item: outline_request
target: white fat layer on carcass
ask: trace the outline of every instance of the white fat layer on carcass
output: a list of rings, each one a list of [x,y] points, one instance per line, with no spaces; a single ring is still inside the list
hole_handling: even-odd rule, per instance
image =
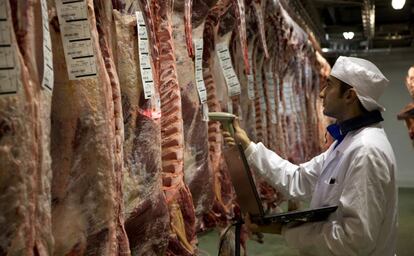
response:
[[[62,0],[56,0],[56,6],[65,56],[68,72],[68,76],[70,80],[75,80],[96,77],[97,71],[95,55],[91,37],[91,30],[88,16],[86,0],[65,2]]]
[[[0,3],[0,70],[0,95],[7,95],[16,94],[20,87],[20,71],[18,63],[17,54],[17,45],[12,39],[12,32],[13,30],[12,19],[13,18],[9,17],[10,11],[9,5],[8,5],[6,0],[1,0]]]
[[[43,77],[41,86],[45,89],[52,91],[54,82],[53,63],[53,58],[51,42],[50,34],[49,29],[49,24],[47,4],[46,0],[41,0],[42,25],[43,37]]]
[[[140,64],[141,77],[144,90],[144,95],[145,99],[149,99],[153,96],[155,91],[154,87],[153,72],[151,64],[149,46],[149,41],[148,34],[146,26],[143,15],[142,11],[137,11],[136,14],[137,22],[138,44],[138,52]],[[157,99],[153,99],[153,101],[157,102]]]

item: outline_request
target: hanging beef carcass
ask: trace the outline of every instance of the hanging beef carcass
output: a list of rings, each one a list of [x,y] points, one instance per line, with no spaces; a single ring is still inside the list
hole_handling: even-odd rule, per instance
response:
[[[222,154],[223,139],[221,133],[219,122],[209,122],[208,127],[208,131],[209,151],[210,161],[214,175],[214,193],[215,195],[212,210],[203,217],[207,227],[213,227],[220,223],[226,223],[233,214],[234,193],[231,189],[231,183]],[[215,36],[217,32],[218,26],[221,16],[225,14],[230,6],[228,1],[218,1],[215,6],[211,8],[206,18],[203,36],[204,45],[203,54],[203,73],[205,84],[207,90],[208,104],[209,111],[214,112],[218,112],[222,111],[217,95],[216,88],[216,84],[213,76],[214,72],[214,64]]]
[[[4,0],[0,2],[1,7],[2,43],[2,54],[6,53],[7,57],[2,62],[2,78],[0,89],[0,188],[1,192],[0,199],[0,255],[51,255],[53,250],[53,238],[51,234],[50,197],[51,174],[49,146],[50,140],[50,119],[51,91],[53,87],[50,83],[48,88],[41,88],[43,78],[50,79],[51,77],[45,73],[50,67],[44,69],[48,56],[44,55],[43,44],[48,37],[47,24],[47,6],[41,6],[41,2],[11,1]]]
[[[87,22],[85,23],[90,33],[90,46],[93,50],[94,63],[96,63],[96,77],[92,74],[86,74],[85,78],[72,80],[69,79],[61,35],[62,25],[73,17],[61,17],[59,26],[55,15],[51,31],[54,59],[55,75],[60,78],[55,81],[55,88],[52,105],[52,136],[51,149],[53,162],[52,207],[53,233],[55,241],[55,247],[54,251],[56,255],[129,255],[128,241],[124,230],[122,212],[123,202],[121,186],[122,164],[122,141],[123,123],[120,108],[120,99],[119,86],[114,65],[109,35],[106,30],[108,25],[107,14],[112,11],[109,3],[104,1],[96,1],[94,6],[93,0],[87,0],[84,6]],[[56,1],[57,6],[51,2],[51,13],[56,14],[56,8],[62,8],[62,2]]]
[[[182,110],[180,88],[178,83],[175,53],[172,31],[172,9],[173,5],[171,1],[152,1],[156,37],[159,53],[159,62],[157,67],[160,83],[161,115],[162,162],[163,174],[163,186],[169,208],[170,214],[171,230],[169,244],[167,250],[167,255],[191,255],[195,253],[196,236],[195,233],[195,212],[191,195],[187,186],[184,182],[184,144]]]
[[[116,47],[117,66],[120,82],[125,135],[124,145],[124,177],[123,181],[125,212],[125,228],[127,233],[132,255],[163,255],[168,244],[170,225],[169,211],[162,187],[161,130],[159,111],[157,107],[159,95],[159,80],[154,69],[157,52],[155,34],[152,21],[152,12],[149,5],[146,1],[141,1],[140,5],[134,4],[126,6],[118,2],[118,11],[114,11],[117,48]],[[148,33],[149,40],[152,46],[150,51],[155,93],[151,98],[145,99],[138,48],[137,23],[135,11],[142,11]]]
[[[208,111],[207,104],[203,104],[201,100],[206,101],[205,88],[203,88],[202,74],[202,41],[202,34],[204,27],[204,17],[207,13],[208,9],[208,5],[212,5],[212,3],[201,1],[174,1],[174,11],[172,16],[173,28],[173,34],[177,71],[177,76],[181,91],[182,114],[184,129],[184,179],[190,190],[192,197],[196,215],[196,228],[199,232],[205,228],[202,219],[203,215],[210,211],[214,195],[213,190],[213,174],[209,160],[208,141],[208,121],[204,115]],[[198,73],[200,77],[196,78],[196,68]],[[193,46],[193,41],[198,44]]]

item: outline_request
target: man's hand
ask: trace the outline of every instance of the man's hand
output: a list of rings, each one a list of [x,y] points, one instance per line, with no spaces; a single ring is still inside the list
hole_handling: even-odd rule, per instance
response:
[[[233,122],[234,130],[235,130],[234,139],[228,131],[223,131],[224,141],[225,139],[226,144],[232,146],[236,145],[236,142],[240,144],[243,148],[245,150],[249,145],[251,141],[250,140],[248,137],[247,133],[240,127],[240,124],[238,118],[235,118]]]
[[[252,234],[257,233],[266,233],[277,234],[281,234],[282,224],[280,223],[272,223],[268,225],[258,225],[251,222],[249,214],[248,213],[245,217],[244,221],[247,228]]]

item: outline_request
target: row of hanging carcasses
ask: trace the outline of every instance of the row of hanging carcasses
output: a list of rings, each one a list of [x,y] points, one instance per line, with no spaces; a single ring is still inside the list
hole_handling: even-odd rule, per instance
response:
[[[91,0],[69,1],[1,1],[3,34],[14,63],[10,73],[2,73],[2,79],[9,79],[7,85],[17,88],[7,92],[2,81],[0,104],[0,255],[197,255],[197,233],[215,227],[224,228],[239,211],[222,152],[223,143],[219,123],[206,121],[207,111],[228,111],[239,115],[243,126],[254,141],[260,141],[278,153],[294,162],[301,162],[320,152],[324,144],[323,119],[317,95],[329,72],[329,66],[315,50],[304,31],[292,20],[278,1],[153,1]],[[83,21],[83,32],[89,35],[85,49],[92,51],[85,57],[92,59],[94,73],[85,74],[85,70],[76,70],[79,64],[76,50],[67,46],[84,39],[65,40],[78,35],[67,33],[67,26]],[[274,209],[283,200],[270,185],[260,183],[261,193],[268,209]],[[144,27],[149,40],[147,64],[143,60],[137,27]],[[149,97],[145,73],[143,65],[152,77],[153,87]],[[144,24],[137,22],[136,11],[141,11]],[[85,16],[81,19],[73,18],[78,11]],[[83,73],[74,79],[72,71]],[[74,16],[61,15],[73,11]]]

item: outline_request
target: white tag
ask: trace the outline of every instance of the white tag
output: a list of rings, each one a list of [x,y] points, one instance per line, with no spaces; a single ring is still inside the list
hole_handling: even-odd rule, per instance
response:
[[[233,114],[233,103],[231,99],[229,99],[229,101],[227,103],[227,112]]]
[[[151,98],[151,117],[154,119],[160,118],[161,116],[161,103],[159,94],[155,93],[154,94]]]
[[[43,33],[43,48],[44,66],[43,70],[44,70],[42,82],[41,86],[51,91],[53,90],[54,79],[53,66],[53,57],[51,43],[49,28],[48,13],[47,5],[46,0],[41,0],[42,23]]]
[[[252,116],[254,117],[254,121],[256,118],[256,110],[255,105],[256,104],[252,103],[252,109],[251,107]]]
[[[275,93],[275,86],[273,78],[273,74],[270,72],[266,72],[267,88],[269,99],[270,106],[271,112],[271,122],[272,124],[276,124],[276,112]]]
[[[72,1],[56,0],[56,4],[61,34],[65,55],[68,72],[68,76],[70,80],[75,80],[93,77],[96,77],[97,73],[94,49],[92,45],[91,32],[87,12],[87,7],[86,0]]]
[[[150,57],[149,47],[149,43],[148,34],[146,26],[143,15],[141,11],[137,11],[136,14],[137,23],[138,43],[138,51],[140,64],[140,68],[142,81],[144,92],[144,98],[147,99],[151,98],[155,91],[154,86],[153,74]]]
[[[254,85],[254,79],[253,75],[249,75],[247,76],[248,82],[248,99],[250,100],[254,100],[255,96]]]
[[[262,125],[264,133],[265,134],[267,134],[267,117],[265,112],[263,113],[262,114]]]
[[[207,103],[203,103],[201,106],[202,110],[202,120],[208,122],[209,120],[208,112],[209,113],[208,105]]]
[[[204,81],[203,74],[202,65],[203,45],[203,39],[195,39],[194,41],[195,55],[195,76],[197,89],[201,104],[202,103],[203,104],[207,102],[207,93]]]
[[[239,95],[241,92],[240,84],[237,76],[232,65],[230,54],[227,44],[223,43],[216,45],[216,47],[218,56],[221,68],[222,68],[228,89],[228,93],[230,97],[232,96]]]
[[[254,85],[254,80],[253,71],[252,55],[253,47],[249,47],[248,52],[248,58],[250,69],[250,73],[251,74],[247,75],[248,89],[248,99],[250,100],[254,100],[255,96]]]
[[[258,95],[261,109],[261,111],[264,111],[264,113],[267,109],[266,101],[263,88],[262,74],[260,71],[257,75],[256,73],[256,79],[258,91]]]
[[[284,82],[283,90],[285,105],[285,114],[289,115],[293,114],[292,101],[292,88],[291,79],[288,79],[290,80]]]
[[[20,82],[20,75],[19,64],[16,53],[16,49],[17,45],[13,44],[11,39],[12,27],[12,21],[11,17],[8,17],[9,10],[9,5],[6,0],[0,0],[0,95],[16,94],[18,90]]]

